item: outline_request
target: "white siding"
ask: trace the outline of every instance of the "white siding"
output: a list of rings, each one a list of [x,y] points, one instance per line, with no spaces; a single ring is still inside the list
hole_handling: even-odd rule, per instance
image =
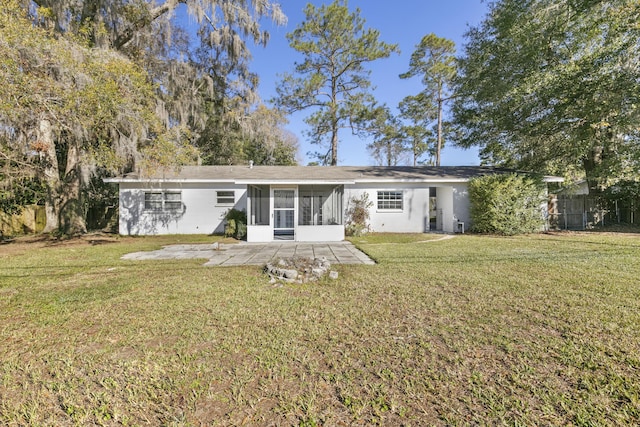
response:
[[[246,210],[246,186],[229,184],[168,184],[120,183],[120,210],[119,233],[125,235],[184,234],[207,234],[224,232],[224,216],[229,209]],[[182,196],[182,210],[168,211],[157,212],[145,210],[144,194],[149,191],[180,191]],[[223,205],[217,205],[217,191],[235,191],[235,206]]]

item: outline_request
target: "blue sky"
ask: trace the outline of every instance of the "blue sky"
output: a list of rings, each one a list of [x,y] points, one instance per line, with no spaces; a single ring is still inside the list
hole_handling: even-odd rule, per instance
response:
[[[476,0],[399,0],[393,2],[378,0],[351,0],[347,3],[352,11],[359,7],[367,27],[379,30],[381,40],[399,45],[400,53],[370,64],[372,84],[376,87],[374,94],[379,103],[385,103],[394,109],[406,95],[416,95],[422,88],[419,77],[411,80],[402,80],[397,76],[407,70],[410,56],[423,36],[430,33],[453,40],[460,53],[464,40],[463,36],[469,26],[480,24],[487,11],[486,1]],[[266,101],[275,96],[275,86],[284,72],[292,72],[295,61],[301,62],[301,57],[288,44],[285,36],[304,20],[303,8],[309,2],[297,0],[281,0],[280,4],[288,19],[288,25],[281,27],[274,26],[268,21],[263,26],[272,34],[267,48],[253,46],[252,51],[253,59],[251,69],[260,75],[260,91],[262,98]],[[366,150],[367,140],[351,136],[349,129],[341,130],[338,165],[373,165],[374,161]],[[318,149],[305,140],[304,132],[307,128],[302,120],[311,112],[307,110],[291,116],[287,128],[299,137],[301,165],[307,164],[310,160],[305,153]],[[446,146],[442,153],[442,165],[478,165],[479,161],[477,149],[464,150]],[[310,2],[318,6],[331,2],[314,0]]]

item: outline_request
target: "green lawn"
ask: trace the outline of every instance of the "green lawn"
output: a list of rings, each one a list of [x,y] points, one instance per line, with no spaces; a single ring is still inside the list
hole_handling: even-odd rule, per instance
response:
[[[507,238],[461,235],[449,240],[428,241],[434,236],[369,236],[356,243],[379,263],[374,266],[339,266],[340,279],[315,284],[272,286],[258,267],[226,268],[203,267],[200,260],[152,261],[121,261],[122,253],[159,248],[161,244],[212,241],[212,237],[108,238],[59,244],[13,242],[0,246],[0,425],[372,425],[637,425],[640,421],[640,234],[571,233]]]

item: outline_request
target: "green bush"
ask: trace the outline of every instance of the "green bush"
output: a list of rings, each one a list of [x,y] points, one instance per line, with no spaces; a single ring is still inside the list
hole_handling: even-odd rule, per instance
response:
[[[245,210],[230,209],[225,216],[226,223],[225,228],[225,237],[234,237],[239,240],[243,239],[246,235],[247,227],[246,225],[247,221],[247,216]]]
[[[469,183],[470,212],[473,225],[472,231],[480,233],[487,233],[505,235],[513,235],[542,231],[544,224],[544,219],[541,207],[545,202],[546,194],[544,185],[541,180],[530,176],[514,174],[488,175],[472,179]]]

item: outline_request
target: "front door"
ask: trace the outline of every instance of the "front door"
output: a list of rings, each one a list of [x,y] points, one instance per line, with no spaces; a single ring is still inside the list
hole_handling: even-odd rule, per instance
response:
[[[273,189],[274,201],[274,206],[273,210],[274,220],[274,240],[295,240],[295,190],[291,189]]]

